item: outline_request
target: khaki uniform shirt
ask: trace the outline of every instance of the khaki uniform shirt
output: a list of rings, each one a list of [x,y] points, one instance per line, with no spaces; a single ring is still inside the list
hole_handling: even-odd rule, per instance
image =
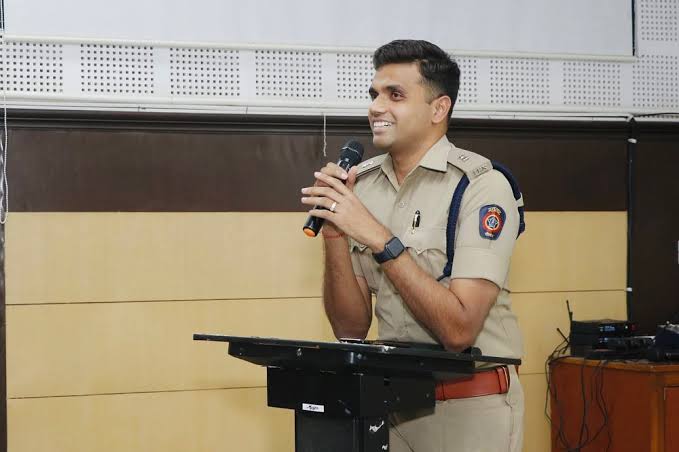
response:
[[[453,193],[463,175],[467,173],[470,183],[464,194],[456,228],[455,249],[451,278],[481,278],[494,282],[501,290],[474,344],[486,355],[519,358],[522,354],[522,342],[516,318],[512,312],[507,284],[510,259],[516,239],[519,225],[518,204],[504,175],[493,169],[489,160],[479,155],[454,147],[444,135],[425,155],[399,186],[390,157],[387,153],[360,164],[354,192],[374,216],[397,236],[420,267],[435,279],[441,276],[446,262],[446,229],[449,210]],[[370,249],[352,239],[350,243],[352,263],[355,274],[365,278],[372,294],[376,296],[375,312],[378,319],[379,339],[384,340],[427,343],[438,343],[436,337],[414,317],[394,286],[375,261]],[[504,224],[499,234],[487,234],[483,226],[484,216],[493,205],[505,213]],[[419,211],[419,226],[414,226],[415,211]],[[448,288],[451,279],[445,278],[439,282]]]

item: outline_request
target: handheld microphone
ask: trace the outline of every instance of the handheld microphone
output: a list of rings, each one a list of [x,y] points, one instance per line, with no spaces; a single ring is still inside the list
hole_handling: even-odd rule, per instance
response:
[[[362,159],[364,151],[363,146],[358,142],[354,140],[351,140],[346,143],[342,147],[337,165],[341,167],[343,170],[348,172],[350,168],[359,163]],[[318,234],[324,222],[324,219],[317,217],[309,216],[303,227],[303,230],[306,235],[310,237],[316,237]],[[328,210],[324,207],[320,206],[315,206],[314,209],[321,209]]]

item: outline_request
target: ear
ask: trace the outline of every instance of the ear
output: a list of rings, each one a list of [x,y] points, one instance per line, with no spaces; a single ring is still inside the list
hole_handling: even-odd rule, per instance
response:
[[[437,98],[432,101],[433,113],[432,118],[432,122],[436,124],[447,121],[452,102],[449,96],[444,95]]]

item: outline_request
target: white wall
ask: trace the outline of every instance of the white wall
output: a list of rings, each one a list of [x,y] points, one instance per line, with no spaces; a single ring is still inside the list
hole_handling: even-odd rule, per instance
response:
[[[23,108],[172,111],[225,113],[365,115],[368,102],[367,90],[373,74],[371,55],[375,47],[394,38],[412,37],[432,40],[455,55],[462,69],[461,89],[454,115],[474,117],[624,117],[628,115],[679,111],[679,1],[637,0],[637,56],[632,56],[631,0],[492,0],[476,1],[448,0],[369,2],[362,0],[283,0],[194,0],[190,2],[147,0],[92,1],[88,0],[6,0],[7,33],[0,54],[4,66],[2,82],[9,106]]]
[[[632,27],[631,0],[482,0],[392,0],[385,2],[358,0],[193,0],[189,2],[176,0],[128,0],[106,1],[78,0],[6,0],[7,31],[12,34],[88,38],[117,38],[135,40],[209,42],[228,44],[277,44],[372,48],[396,38],[419,38],[431,40],[444,48],[469,50],[616,55],[632,55]]]

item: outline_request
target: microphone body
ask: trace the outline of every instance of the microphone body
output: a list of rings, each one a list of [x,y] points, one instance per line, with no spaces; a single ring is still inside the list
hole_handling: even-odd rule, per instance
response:
[[[358,141],[350,140],[342,147],[337,165],[341,167],[344,171],[348,172],[350,168],[359,163],[362,159],[364,150],[362,145]],[[303,226],[303,230],[306,235],[310,237],[316,237],[323,226],[324,219],[310,215]],[[321,209],[328,210],[324,207],[320,206],[315,206],[314,209]]]

